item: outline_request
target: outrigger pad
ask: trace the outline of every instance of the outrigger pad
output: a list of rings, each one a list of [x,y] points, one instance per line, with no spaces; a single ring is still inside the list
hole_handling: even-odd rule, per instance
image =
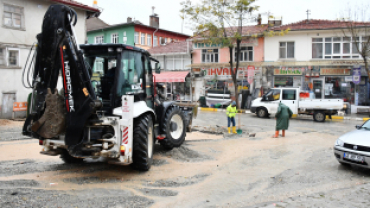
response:
[[[59,95],[56,88],[54,91],[54,93],[52,93],[50,88],[48,88],[46,97],[45,102],[46,100],[46,106],[45,111],[41,118],[34,123],[31,128],[33,132],[37,133],[39,135],[44,138],[52,138],[57,136],[60,134],[65,132],[65,113],[64,100],[63,96]]]

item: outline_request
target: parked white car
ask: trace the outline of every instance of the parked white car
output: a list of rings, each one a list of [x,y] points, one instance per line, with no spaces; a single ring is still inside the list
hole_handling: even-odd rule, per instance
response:
[[[324,122],[327,115],[331,116],[337,114],[339,110],[346,108],[342,99],[318,99],[300,98],[300,88],[273,88],[261,97],[263,98],[258,98],[252,101],[251,110],[252,113],[256,113],[259,118],[267,117],[271,114],[276,114],[279,102],[283,103],[289,107],[292,110],[293,114],[304,114],[313,115],[313,120],[320,122]]]
[[[366,168],[370,168],[370,122],[368,119],[364,124],[360,126],[356,126],[356,130],[347,133],[338,138],[334,145],[334,155],[340,164],[345,165],[349,164]]]

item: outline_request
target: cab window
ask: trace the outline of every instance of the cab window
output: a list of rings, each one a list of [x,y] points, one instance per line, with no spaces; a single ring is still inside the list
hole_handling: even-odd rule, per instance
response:
[[[296,100],[296,90],[283,90],[282,99],[283,100]]]

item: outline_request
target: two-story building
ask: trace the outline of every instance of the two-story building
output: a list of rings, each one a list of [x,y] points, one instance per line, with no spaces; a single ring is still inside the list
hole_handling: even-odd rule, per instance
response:
[[[97,16],[101,13],[97,8],[91,7],[72,0],[0,0],[0,15],[2,18],[0,30],[0,69],[1,73],[0,80],[0,118],[11,118],[13,110],[13,102],[27,102],[27,97],[31,90],[25,88],[22,84],[22,69],[25,64],[31,47],[36,41],[36,35],[40,33],[43,21],[44,15],[48,8],[52,4],[62,4],[70,6],[76,10],[78,17],[77,25],[75,26],[75,30],[77,38],[80,43],[84,42],[86,38],[86,30],[85,21],[87,17],[93,16]]]
[[[194,37],[193,39],[192,64],[191,66],[193,74],[197,77],[204,77],[204,87],[197,87],[196,91],[204,95],[206,90],[212,88],[221,88],[230,91],[232,95],[235,95],[234,84],[231,77],[230,60],[230,55],[229,48],[219,44],[210,43],[202,38]],[[239,59],[240,63],[237,74],[237,78],[240,89],[251,89],[264,87],[262,77],[264,58],[264,49],[265,51],[263,32],[268,29],[268,25],[259,23],[258,25],[248,26],[243,26],[242,32],[241,51]],[[234,48],[231,56],[234,62],[233,67],[235,72],[236,64],[236,49]],[[227,28],[227,32],[231,37],[235,29],[236,28]]]
[[[365,70],[362,58],[354,42],[359,42],[360,51],[362,46],[367,38],[361,35],[358,37],[354,37],[349,36],[346,22],[341,21],[321,20],[305,20],[294,23],[272,28],[277,31],[291,29],[286,35],[282,36],[265,37],[264,52],[266,75],[271,87],[299,87],[303,90],[312,92],[316,98],[326,99],[331,98],[340,98],[352,106],[352,113],[356,113],[358,106],[370,106],[369,87],[369,78]],[[354,77],[354,68],[362,67],[359,83],[357,85],[355,79],[359,78],[358,76]],[[360,24],[365,27],[370,27],[370,22]]]
[[[87,31],[87,35],[88,39],[88,43],[120,43],[132,45],[142,48],[146,50],[160,45],[164,45],[167,43],[175,42],[184,41],[190,37],[188,35],[180,33],[159,28],[159,18],[157,14],[154,14],[149,16],[150,24],[146,25],[137,20],[133,20],[129,16],[126,23],[112,25],[108,25],[97,28],[93,28]]]
[[[160,62],[162,72],[155,75],[156,82],[166,83],[166,98],[171,100],[192,101],[196,101],[199,97],[199,95],[195,88],[198,84],[202,84],[204,82],[197,82],[197,79],[191,76],[190,69],[191,61],[192,41],[182,41],[178,42],[169,43],[165,45],[152,48],[148,50],[152,57],[156,59]]]

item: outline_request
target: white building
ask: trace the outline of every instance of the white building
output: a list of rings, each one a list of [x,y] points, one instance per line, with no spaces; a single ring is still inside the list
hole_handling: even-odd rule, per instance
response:
[[[191,76],[191,70],[192,56],[191,58],[192,42],[190,41],[183,41],[177,42],[169,43],[165,45],[152,48],[148,50],[152,57],[156,59],[160,62],[162,71],[161,74],[156,76],[157,82],[167,82],[166,90],[167,98],[173,100],[190,101],[194,101],[198,100],[199,96],[199,91],[195,90],[199,87],[197,86],[203,84],[203,79],[198,79]]]
[[[265,37],[264,52],[264,64],[267,68],[267,77],[271,87],[300,87],[302,90],[314,92],[316,98],[337,98],[344,99],[352,108],[352,113],[360,112],[360,106],[368,106],[363,109],[368,109],[370,105],[369,78],[366,72],[362,58],[357,51],[354,38],[349,35],[347,28],[348,22],[325,20],[304,20],[299,22],[271,28],[276,31],[291,29],[286,35],[281,36]],[[356,85],[353,79],[354,71],[353,69],[362,66],[360,83]],[[368,40],[370,34],[360,34],[357,38],[361,48],[362,43]],[[360,23],[363,28],[370,27],[370,22]],[[342,31],[347,31],[346,35]]]
[[[70,0],[0,0],[0,16],[3,18],[0,29],[0,69],[1,73],[0,80],[0,118],[11,118],[13,102],[26,102],[28,94],[32,91],[23,87],[21,79],[22,77],[22,70],[24,66],[31,47],[37,40],[36,35],[40,33],[45,12],[51,4],[62,4],[70,6],[76,10],[78,17],[78,21],[75,30],[79,43],[84,43],[86,39],[86,18],[89,16],[95,16],[101,14],[98,9]]]

